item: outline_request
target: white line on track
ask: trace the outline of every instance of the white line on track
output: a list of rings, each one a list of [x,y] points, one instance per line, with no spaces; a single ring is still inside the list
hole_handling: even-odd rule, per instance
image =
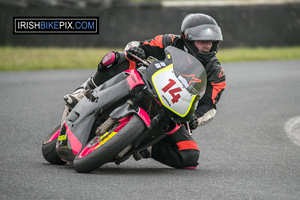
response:
[[[296,116],[288,120],[285,124],[284,129],[289,138],[294,143],[299,146],[300,146],[300,116]]]

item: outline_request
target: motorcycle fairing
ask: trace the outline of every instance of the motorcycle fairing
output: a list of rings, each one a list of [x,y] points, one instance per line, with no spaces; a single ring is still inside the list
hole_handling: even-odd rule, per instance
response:
[[[149,116],[145,110],[141,108],[139,108],[138,115],[143,121],[147,127],[149,127],[151,122],[151,120]]]
[[[128,70],[127,72],[123,72],[117,75],[100,86],[94,89],[91,93],[92,97],[88,98],[86,96],[82,98],[72,110],[66,118],[63,126],[65,127],[61,129],[59,136],[62,139],[57,141],[57,153],[64,161],[68,162],[72,162],[77,154],[87,142],[92,128],[96,119],[98,114],[110,107],[121,100],[132,95],[132,89],[139,85],[143,84],[142,80],[140,76],[137,71],[133,70]]]
[[[130,74],[129,75],[126,79],[131,89],[132,89],[138,85],[144,85],[144,81],[143,80],[137,71],[132,69],[133,70],[127,70],[123,72]]]
[[[152,75],[152,81],[160,100],[164,106],[173,112],[177,115],[183,118],[188,114],[193,106],[195,98],[198,96],[190,94],[183,85],[178,79],[174,73],[173,68],[173,64],[171,64],[166,67],[160,70],[159,70]]]
[[[54,140],[59,137],[59,135],[60,129],[58,129],[54,134],[50,136],[51,137],[47,140],[47,144],[48,143]]]
[[[139,107],[134,106],[130,104],[127,103],[123,105],[114,110],[110,115],[110,117],[117,119],[122,118],[129,115],[133,114],[133,113],[139,116],[148,128],[150,126],[151,120],[149,116],[145,110]]]
[[[66,123],[64,123],[65,125],[66,130],[67,134],[67,136],[69,140],[73,154],[76,154],[80,152],[78,151],[80,151],[82,147],[82,143],[80,142],[69,128]]]

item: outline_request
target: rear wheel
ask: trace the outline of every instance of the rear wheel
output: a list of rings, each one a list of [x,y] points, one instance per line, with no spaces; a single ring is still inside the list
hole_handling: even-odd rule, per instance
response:
[[[111,129],[103,135],[94,137],[80,153],[76,157],[73,164],[74,167],[77,172],[86,173],[90,172],[98,168],[104,164],[110,161],[114,158],[123,150],[133,142],[145,129],[145,125],[141,119],[135,115],[131,115],[133,116],[128,116],[116,122]]]
[[[59,135],[60,127],[62,126],[58,125],[48,136],[43,142],[42,145],[42,153],[44,157],[49,163],[53,164],[62,165],[66,164],[66,162],[62,161],[58,155],[56,151],[56,143]]]

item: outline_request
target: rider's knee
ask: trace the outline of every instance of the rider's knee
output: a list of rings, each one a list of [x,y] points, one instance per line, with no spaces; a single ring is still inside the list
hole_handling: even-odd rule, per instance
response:
[[[120,53],[116,51],[111,51],[113,52],[110,52],[106,54],[98,65],[98,70],[99,72],[104,71],[110,68],[114,65],[117,64],[120,58]]]
[[[195,149],[191,150],[186,150],[181,152],[182,160],[179,166],[177,166],[178,168],[185,169],[196,169],[196,167],[198,164],[198,160],[200,155],[200,151],[198,150],[194,150]]]

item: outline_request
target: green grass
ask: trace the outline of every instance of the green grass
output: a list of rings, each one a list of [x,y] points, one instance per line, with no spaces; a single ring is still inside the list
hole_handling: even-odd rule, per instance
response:
[[[242,48],[226,49],[222,49],[218,52],[218,56],[217,56],[221,62],[227,62],[248,61],[253,61],[274,60],[291,60],[300,59],[300,46],[295,46],[293,47],[282,47],[262,48],[263,47],[255,48]]]
[[[99,49],[95,48],[56,48],[58,47],[42,48],[10,47],[0,47],[0,71],[29,70],[54,69],[67,69],[90,68],[95,68],[98,64],[102,57],[112,49],[104,48]]]
[[[48,48],[44,48],[12,47],[7,46],[3,47],[0,47],[0,71],[34,70],[55,69],[73,69],[92,68],[96,68],[99,62],[108,51],[117,50],[121,51],[121,49],[101,48],[58,48],[54,47]],[[300,59],[300,45],[295,47],[265,48],[245,48],[221,49],[218,53],[218,57],[221,63],[227,62],[246,61],[275,60],[283,60]]]

